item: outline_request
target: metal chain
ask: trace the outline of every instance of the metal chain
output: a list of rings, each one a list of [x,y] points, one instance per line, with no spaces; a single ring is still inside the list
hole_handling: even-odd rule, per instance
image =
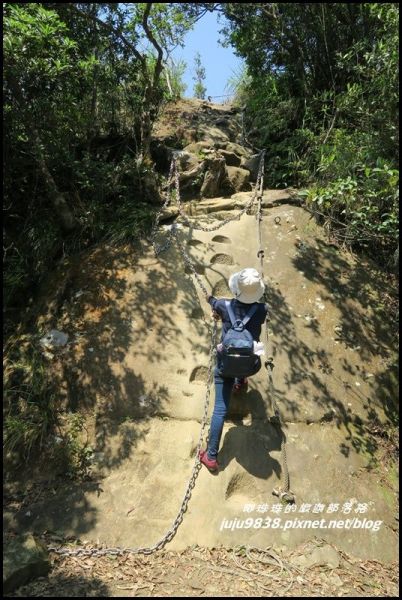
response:
[[[273,357],[269,357],[265,363],[268,375],[268,391],[275,417],[271,418],[271,423],[275,425],[281,438],[281,459],[283,470],[283,488],[274,489],[272,493],[276,496],[288,503],[295,503],[295,496],[290,490],[289,472],[288,467],[286,451],[286,441],[282,426],[283,425],[278,405],[276,401],[276,395],[273,380],[272,373],[274,365],[273,362]],[[257,222],[258,249],[257,256],[260,261],[260,272],[262,280],[264,280],[264,248],[262,244],[262,240],[261,223],[263,218],[261,202],[262,196],[262,186],[258,194]],[[264,326],[265,332],[265,345],[267,352],[269,346],[268,323],[269,319],[267,319]]]
[[[264,256],[264,249],[262,243],[261,223],[262,221],[262,205],[263,183],[264,169],[264,165],[265,149],[262,153],[262,160],[261,158],[262,168],[260,186],[257,190],[258,192],[258,202],[256,218],[257,218],[257,225],[258,245],[258,249],[257,256],[260,260],[260,272],[262,280],[264,281],[264,266],[263,262]]]
[[[164,547],[174,536],[183,519],[197,477],[201,467],[199,455],[203,441],[205,428],[208,421],[208,413],[214,361],[216,350],[217,324],[213,319],[211,334],[206,394],[199,438],[196,450],[196,457],[192,472],[177,516],[172,526],[160,540],[152,546],[148,547],[128,548],[106,548],[102,549],[96,548],[91,549],[82,547],[71,549],[52,546],[48,546],[47,549],[62,556],[85,556],[98,557],[107,555],[138,554],[151,554]],[[170,246],[174,238],[186,264],[190,267],[203,293],[207,297],[208,293],[195,269],[195,265],[185,251],[179,239],[176,225],[171,227],[167,243],[157,247],[155,240],[157,229],[162,211],[169,205],[170,196],[168,192],[167,198],[162,208],[157,214],[151,234],[151,239],[156,257]],[[172,178],[174,164],[173,160],[169,176],[169,182]],[[209,434],[206,435],[206,443],[208,443]]]
[[[172,526],[159,541],[150,547],[126,548],[86,548],[82,547],[71,549],[48,545],[47,550],[62,556],[85,556],[98,557],[108,555],[139,554],[149,555],[161,549],[174,537],[186,511],[201,465],[199,454],[203,441],[205,428],[208,421],[208,413],[214,361],[216,350],[217,323],[213,320],[210,344],[206,394],[199,438],[196,450],[196,456],[193,468],[180,508]],[[179,179],[175,157],[172,161],[169,174],[169,186],[166,200],[157,215],[150,236],[156,257],[171,246],[174,239],[186,265],[190,268],[204,296],[208,298],[208,292],[196,270],[194,263],[186,252],[180,241],[176,223],[171,226],[167,239],[164,244],[157,246],[155,240],[161,215],[170,202],[170,185],[174,172],[175,178],[177,199],[180,213],[188,226],[206,231],[212,231],[235,219],[239,219],[252,205],[257,196],[259,201],[257,217],[259,225],[259,238],[260,250],[262,250],[261,242],[260,223],[262,219],[261,212],[261,204],[263,185],[264,159],[265,151],[262,151],[255,191],[249,203],[235,217],[228,218],[217,227],[210,228],[194,227],[189,221],[182,211],[180,200]],[[283,435],[281,447],[285,477],[285,491],[280,493],[281,497],[287,495],[289,488],[289,480]],[[274,394],[271,395],[275,409],[275,414],[279,416],[279,411],[276,404]],[[273,390],[273,385],[271,373],[269,373],[269,383]],[[263,252],[260,256],[262,269],[263,263]],[[209,434],[206,435],[206,443],[208,444]],[[266,329],[267,341],[268,336]]]
[[[269,395],[271,399],[274,412],[274,416],[271,420],[271,423],[276,427],[281,438],[281,459],[283,471],[283,486],[280,488],[275,488],[271,493],[288,503],[295,503],[295,495],[290,489],[290,483],[286,449],[286,440],[285,435],[282,429],[283,425],[278,405],[276,401],[276,395],[272,375],[272,371],[274,366],[272,357],[269,357],[265,364],[268,372],[268,383]],[[267,323],[266,326],[266,346],[268,343]]]
[[[166,242],[160,246],[157,246],[155,240],[158,230],[160,219],[164,210],[169,205],[170,199],[170,186],[173,175],[174,164],[174,160],[172,160],[169,173],[168,180],[168,187],[166,200],[161,208],[158,212],[156,216],[155,221],[152,228],[150,236],[150,240],[153,246],[156,258],[161,253],[168,249],[172,242],[172,238],[171,231],[167,238]]]
[[[174,536],[183,519],[183,516],[186,511],[201,465],[199,458],[199,454],[203,441],[205,428],[208,421],[208,414],[214,362],[216,351],[217,324],[213,320],[212,325],[209,353],[209,359],[206,394],[199,438],[196,449],[196,457],[192,471],[180,508],[172,526],[160,540],[152,546],[133,548],[128,547],[124,548],[119,547],[113,548],[85,548],[83,547],[71,549],[52,546],[47,547],[48,550],[62,556],[85,556],[98,557],[108,555],[139,554],[151,554],[163,548]],[[209,434],[206,435],[206,443],[208,443]]]
[[[180,190],[179,173],[177,168],[176,157],[172,158],[168,180],[167,197],[163,205],[156,215],[155,221],[150,236],[150,240],[154,248],[155,256],[157,256],[170,248],[173,242],[173,237],[175,237],[183,257],[186,263],[192,270],[204,294],[205,292],[202,285],[201,280],[190,263],[187,255],[186,259],[184,249],[180,245],[176,232],[177,224],[172,224],[166,239],[164,243],[158,246],[155,240],[158,230],[159,223],[163,212],[169,204],[171,199],[171,183],[173,176],[175,181],[176,200],[180,214],[185,224],[195,230],[201,230],[207,232],[216,231],[230,222],[235,220],[239,220],[241,216],[251,209],[258,195],[262,193],[263,183],[264,159],[265,151],[262,151],[261,156],[255,189],[249,202],[237,213],[233,216],[228,217],[215,226],[207,227],[195,224],[189,220],[183,209],[181,199]]]
[[[261,185],[263,180],[264,160],[265,150],[262,151],[257,176],[256,185],[252,196],[249,202],[237,213],[233,216],[230,216],[223,220],[217,225],[208,227],[195,224],[189,220],[183,209],[180,194],[179,175],[175,158],[172,161],[172,166],[174,164],[176,199],[178,206],[179,212],[185,224],[193,229],[208,232],[216,231],[232,221],[240,219],[242,215],[252,208],[254,202],[260,193]]]
[[[265,363],[268,373],[268,387],[274,413],[274,417],[270,420],[278,429],[281,439],[281,460],[283,468],[283,476],[284,484],[282,488],[273,490],[273,494],[289,503],[295,502],[295,496],[290,490],[290,482],[286,450],[286,440],[285,435],[282,429],[282,421],[278,405],[276,401],[276,395],[272,376],[273,364],[273,359],[271,356]],[[262,243],[262,233],[261,229],[262,215],[262,205],[265,151],[264,149],[261,154],[256,186],[251,200],[248,204],[235,218],[239,218],[247,209],[251,207],[256,197],[258,200],[256,219],[257,218],[258,249],[257,256],[260,261],[260,274],[264,281],[264,249]],[[169,246],[174,237],[185,262],[194,274],[196,280],[204,295],[207,297],[208,293],[199,276],[191,259],[185,251],[179,239],[177,225],[173,224],[170,231],[169,240]],[[175,176],[176,196],[180,212],[186,224],[194,229],[201,229],[205,231],[212,231],[235,219],[229,218],[223,221],[218,227],[206,228],[194,226],[182,211],[180,196],[179,176],[175,159],[173,158],[170,172],[169,181],[173,170]],[[266,349],[268,350],[269,337],[268,336],[268,326],[266,322],[265,327]],[[154,249],[159,254],[162,250]]]

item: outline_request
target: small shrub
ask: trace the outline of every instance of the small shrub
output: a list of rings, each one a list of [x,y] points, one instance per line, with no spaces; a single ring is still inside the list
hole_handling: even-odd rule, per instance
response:
[[[65,422],[63,425],[63,431],[60,436],[54,437],[53,442],[50,447],[50,457],[57,470],[71,479],[79,479],[87,477],[90,473],[90,469],[93,455],[93,450],[88,444],[88,440],[84,439],[85,425],[85,418],[82,414],[76,413],[68,413],[65,418]]]
[[[19,336],[8,342],[5,353],[4,384],[3,399],[4,427],[3,446],[6,454],[18,465],[30,458],[31,454],[43,448],[48,434],[54,427],[57,421],[54,396],[52,389],[47,380],[45,367],[41,353],[35,346],[35,340],[30,336]]]

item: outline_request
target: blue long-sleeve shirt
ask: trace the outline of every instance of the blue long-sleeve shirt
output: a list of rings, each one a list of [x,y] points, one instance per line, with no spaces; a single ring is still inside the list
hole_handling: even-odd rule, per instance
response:
[[[243,303],[235,299],[231,299],[232,307],[236,318],[243,319],[254,304],[258,304],[258,308],[245,327],[252,334],[254,341],[260,341],[261,327],[265,320],[268,312],[268,307],[266,304],[257,302],[252,304]],[[211,306],[222,319],[222,330],[221,341],[227,332],[231,327],[230,317],[226,308],[225,301],[228,299],[217,299],[213,296],[209,296],[208,301]]]

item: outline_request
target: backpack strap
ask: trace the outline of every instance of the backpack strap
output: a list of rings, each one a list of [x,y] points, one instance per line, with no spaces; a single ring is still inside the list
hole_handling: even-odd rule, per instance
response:
[[[237,320],[234,313],[233,309],[231,305],[231,301],[229,300],[225,300],[225,305],[228,312],[232,327],[233,326],[234,326]]]
[[[228,312],[229,316],[232,326],[233,327],[238,323],[243,325],[243,329],[245,326],[250,320],[255,313],[258,307],[258,304],[254,304],[243,319],[244,320],[236,319],[231,302],[230,300],[225,300],[225,305]]]
[[[246,315],[243,319],[242,322],[244,326],[248,323],[257,310],[258,306],[258,305],[256,302],[250,309]]]

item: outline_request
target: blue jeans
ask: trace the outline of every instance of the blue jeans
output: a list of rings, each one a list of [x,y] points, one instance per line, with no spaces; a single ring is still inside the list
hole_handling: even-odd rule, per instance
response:
[[[211,422],[207,452],[208,458],[215,461],[217,457],[225,418],[228,411],[234,382],[234,378],[224,378],[219,373],[219,360],[214,372],[215,392],[215,404]]]

